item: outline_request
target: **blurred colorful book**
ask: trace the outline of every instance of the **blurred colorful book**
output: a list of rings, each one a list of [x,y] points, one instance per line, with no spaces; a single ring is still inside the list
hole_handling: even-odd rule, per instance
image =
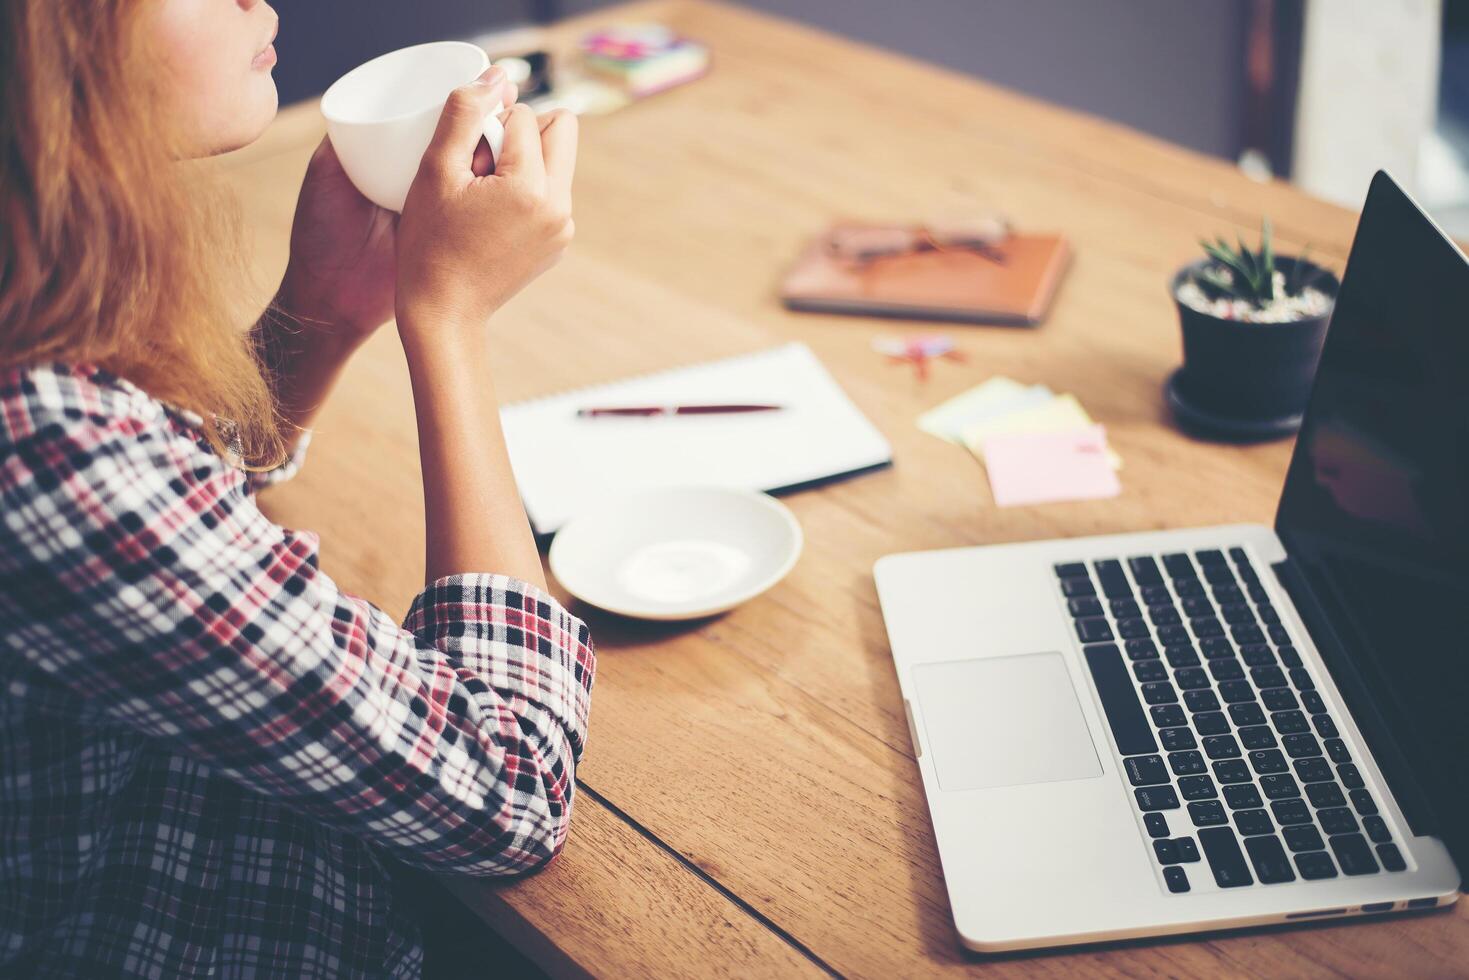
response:
[[[583,69],[587,74],[620,88],[633,98],[642,98],[694,80],[707,72],[710,62],[708,47],[676,34],[662,25],[623,25],[605,29],[586,36],[581,43]]]

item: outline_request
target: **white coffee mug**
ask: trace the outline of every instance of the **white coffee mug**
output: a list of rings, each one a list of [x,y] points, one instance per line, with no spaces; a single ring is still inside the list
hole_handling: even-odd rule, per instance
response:
[[[401,213],[409,189],[435,131],[448,95],[456,88],[475,80],[491,63],[483,49],[467,42],[447,41],[412,46],[380,56],[348,72],[328,89],[320,102],[330,139],[348,177],[362,194],[377,205]],[[496,113],[485,119],[484,133],[494,157],[499,158],[505,131]]]

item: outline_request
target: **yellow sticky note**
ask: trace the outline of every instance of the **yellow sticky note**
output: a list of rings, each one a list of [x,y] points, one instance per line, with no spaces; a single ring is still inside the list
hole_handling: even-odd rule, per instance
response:
[[[1095,423],[1077,399],[1072,394],[1062,394],[1041,403],[992,417],[981,419],[965,427],[961,433],[961,442],[983,460],[982,445],[986,439],[998,435],[1052,433],[1091,427]],[[1121,469],[1121,459],[1114,451],[1107,449],[1108,459],[1114,469]]]
[[[928,433],[958,444],[964,444],[961,433],[972,424],[1016,410],[1036,405],[1052,398],[1051,390],[1039,385],[1027,386],[1007,377],[997,376],[952,398],[920,416],[917,421],[919,428]]]

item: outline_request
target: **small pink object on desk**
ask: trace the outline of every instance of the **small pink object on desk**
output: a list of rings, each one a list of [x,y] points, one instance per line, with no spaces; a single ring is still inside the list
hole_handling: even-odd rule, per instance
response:
[[[983,443],[983,455],[995,502],[1000,507],[1074,500],[1099,499],[1118,495],[1122,488],[1110,461],[1104,427],[1096,425],[1062,432],[996,435]]]

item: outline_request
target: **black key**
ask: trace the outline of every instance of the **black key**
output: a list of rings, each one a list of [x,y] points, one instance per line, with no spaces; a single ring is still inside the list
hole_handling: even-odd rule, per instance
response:
[[[1271,805],[1271,810],[1276,820],[1281,826],[1308,825],[1312,822],[1311,814],[1304,801],[1298,798],[1275,801]]]
[[[1233,658],[1235,653],[1233,645],[1227,639],[1220,637],[1213,637],[1201,641],[1199,647],[1205,658],[1211,660]]]
[[[1109,622],[1104,618],[1087,617],[1075,620],[1075,628],[1078,636],[1083,643],[1101,642],[1113,639],[1113,633]]]
[[[1228,819],[1222,804],[1215,800],[1188,803],[1188,810],[1195,827],[1208,827],[1227,823]]]
[[[1199,638],[1223,637],[1224,629],[1217,619],[1211,616],[1190,620],[1190,626],[1194,635]]]
[[[1171,577],[1193,577],[1194,573],[1193,563],[1187,554],[1179,553],[1163,555],[1163,565]]]
[[[1251,607],[1248,603],[1227,603],[1220,608],[1220,614],[1225,621],[1231,625],[1250,624],[1255,624],[1255,617]]]
[[[1392,843],[1377,844],[1376,851],[1379,859],[1384,869],[1390,872],[1400,872],[1406,870],[1406,864],[1397,846]]]
[[[1185,869],[1178,865],[1164,867],[1164,876],[1167,887],[1171,893],[1183,893],[1188,892],[1190,888]]]
[[[1293,758],[1320,757],[1321,749],[1315,737],[1307,733],[1286,735],[1282,737],[1282,744],[1286,752]]]
[[[1293,645],[1288,644],[1277,644],[1277,654],[1282,664],[1288,668],[1298,668],[1302,666],[1302,661]]]
[[[1191,644],[1173,644],[1167,646],[1164,651],[1164,657],[1172,668],[1179,669],[1197,666],[1200,662],[1199,658]]]
[[[1236,643],[1243,644],[1258,644],[1264,642],[1265,637],[1257,625],[1253,623],[1235,625],[1231,629],[1231,634]]]
[[[1108,605],[1113,616],[1118,619],[1129,618],[1136,618],[1141,616],[1141,611],[1136,601],[1132,597],[1121,599],[1111,599]]]
[[[1249,752],[1248,757],[1253,769],[1258,773],[1264,775],[1288,772],[1288,766],[1284,757],[1278,749],[1263,749]]]
[[[1277,688],[1284,689],[1287,682],[1284,674],[1279,667],[1271,665],[1252,668],[1250,675],[1251,679],[1258,688]],[[1285,690],[1285,694],[1290,694],[1290,690]]]
[[[1155,585],[1162,584],[1163,578],[1154,558],[1150,556],[1142,556],[1129,559],[1128,564],[1132,572],[1134,580],[1140,585]]]
[[[1216,798],[1218,794],[1212,780],[1206,775],[1192,775],[1179,778],[1178,788],[1180,795],[1184,801],[1192,801]]]
[[[1133,791],[1139,807],[1144,812],[1179,808],[1180,803],[1174,790],[1171,786],[1142,787]]]
[[[1187,727],[1176,727],[1160,730],[1158,736],[1164,750],[1171,752],[1192,749],[1198,747],[1193,734]]]
[[[1343,807],[1321,809],[1317,813],[1317,818],[1323,831],[1328,835],[1344,834],[1353,833],[1357,830],[1357,822],[1351,811]]]
[[[1212,690],[1192,690],[1185,692],[1184,701],[1191,713],[1218,711],[1221,706],[1217,698]]]
[[[1316,714],[1324,713],[1327,709],[1323,699],[1318,691],[1314,690],[1308,690],[1301,693],[1301,702],[1309,713]]]
[[[1150,837],[1155,839],[1167,837],[1169,832],[1166,817],[1160,812],[1149,812],[1144,814],[1144,821],[1146,829]]]
[[[1133,674],[1140,683],[1162,681],[1168,679],[1168,672],[1160,660],[1144,660],[1133,663]]]
[[[1292,639],[1284,627],[1278,624],[1268,624],[1267,631],[1273,644],[1283,645],[1292,643]]]
[[[1177,848],[1180,861],[1184,863],[1192,863],[1200,860],[1200,854],[1196,845],[1192,838],[1176,838],[1174,842]]]
[[[1128,618],[1118,620],[1117,627],[1118,634],[1125,639],[1147,638],[1151,635],[1150,630],[1145,620],[1138,618]]]
[[[1230,729],[1229,723],[1223,714],[1216,711],[1198,713],[1193,716],[1193,722],[1196,729],[1201,736],[1215,735],[1227,733]]]
[[[1380,869],[1367,842],[1358,833],[1330,837],[1329,843],[1344,874],[1352,876],[1376,873]]]
[[[1202,582],[1196,578],[1179,578],[1174,580],[1174,590],[1180,598],[1203,596],[1205,591]]]
[[[1337,871],[1329,855],[1324,851],[1315,851],[1295,855],[1295,861],[1302,878],[1308,880],[1316,880],[1333,878],[1337,876]]]
[[[1288,857],[1278,838],[1269,836],[1247,838],[1245,846],[1259,881],[1264,884],[1280,883],[1294,881],[1296,877]]]
[[[1236,581],[1233,571],[1226,566],[1208,566],[1202,569],[1203,578],[1214,586],[1234,585]]]
[[[1153,840],[1153,846],[1158,862],[1164,865],[1172,865],[1180,863],[1176,845],[1172,840],[1165,839]]]
[[[1180,726],[1186,724],[1186,719],[1182,708],[1176,705],[1163,705],[1151,707],[1149,711],[1155,726],[1160,728]]]
[[[1158,639],[1165,646],[1190,644],[1191,637],[1186,628],[1181,626],[1160,626],[1157,631]]]
[[[1058,577],[1064,579],[1085,576],[1087,575],[1087,570],[1085,564],[1080,562],[1072,562],[1070,563],[1059,563],[1054,566],[1055,572]]]
[[[1341,807],[1346,806],[1346,800],[1338,786],[1333,782],[1309,784],[1306,789],[1306,794],[1313,806],[1318,808]]]
[[[1266,749],[1276,747],[1277,741],[1274,732],[1267,726],[1253,726],[1240,729],[1238,734],[1240,742],[1246,750]]]
[[[1209,670],[1216,681],[1232,681],[1242,679],[1244,675],[1244,669],[1237,659],[1231,658],[1210,661]]]
[[[1229,712],[1230,716],[1236,725],[1241,727],[1265,725],[1265,715],[1257,703],[1239,703],[1230,705]]]
[[[1219,761],[1213,764],[1214,775],[1220,783],[1231,784],[1248,783],[1252,778],[1246,765],[1242,759]]]
[[[1377,815],[1378,809],[1369,791],[1364,788],[1350,790],[1349,795],[1353,806],[1358,814],[1365,816]]]
[[[1355,764],[1347,763],[1337,767],[1337,773],[1343,785],[1349,789],[1356,789],[1364,787],[1364,781]]]
[[[1247,837],[1256,835],[1272,833],[1275,827],[1265,809],[1245,809],[1234,812],[1233,817],[1235,825],[1240,834]]]
[[[1131,597],[1132,589],[1120,562],[1116,560],[1095,561],[1093,565],[1098,580],[1105,595],[1109,598]]]
[[[1099,601],[1095,598],[1083,597],[1068,600],[1068,609],[1073,617],[1096,617],[1104,615],[1104,611]]]
[[[1185,690],[1193,690],[1209,688],[1211,684],[1207,673],[1201,668],[1185,668],[1175,671],[1174,680],[1178,687]]]
[[[1241,647],[1240,656],[1247,665],[1254,666],[1274,665],[1276,663],[1275,656],[1269,646],[1261,644],[1252,644]]]
[[[1166,682],[1143,683],[1141,690],[1144,701],[1151,705],[1178,702],[1178,695],[1171,683]]]
[[[1064,595],[1068,597],[1092,597],[1096,595],[1096,590],[1089,578],[1075,577],[1062,580],[1061,587]]]
[[[1182,624],[1179,612],[1171,603],[1150,605],[1148,609],[1148,617],[1155,625],[1162,626],[1168,625],[1173,626]]]
[[[1314,689],[1315,685],[1308,671],[1301,667],[1291,668],[1289,672],[1291,683],[1299,690],[1305,690]]]
[[[1229,551],[1230,558],[1243,569],[1250,568],[1248,556],[1244,549],[1240,547],[1232,547]]]
[[[1384,820],[1379,816],[1363,816],[1361,825],[1373,842],[1378,843],[1384,843],[1391,840],[1391,834]]]
[[[1172,604],[1172,596],[1166,585],[1146,586],[1139,588],[1144,604],[1151,605]]]
[[[1260,777],[1259,783],[1263,793],[1268,799],[1273,800],[1296,797],[1300,795],[1299,789],[1293,777],[1288,774],[1273,774]]]
[[[1228,564],[1221,550],[1214,549],[1195,552],[1195,557],[1201,567],[1205,567],[1215,565],[1223,565]]]
[[[1350,753],[1342,739],[1338,738],[1326,738],[1324,743],[1327,755],[1336,764],[1347,764],[1352,762]]]
[[[1124,755],[1150,754],[1157,751],[1157,744],[1137,696],[1136,689],[1128,675],[1120,653],[1114,645],[1087,646],[1084,651],[1097,693],[1101,699],[1119,752]]]
[[[1308,824],[1306,825],[1285,827],[1282,832],[1287,846],[1294,852],[1321,850],[1326,846],[1320,834],[1315,827]]]
[[[1256,579],[1248,584],[1248,594],[1251,600],[1257,604],[1269,602],[1270,597],[1268,591]]]
[[[1150,639],[1128,639],[1124,645],[1128,658],[1134,660],[1157,659],[1159,655],[1156,647]]]
[[[1239,784],[1237,785],[1228,785],[1223,788],[1224,798],[1230,809],[1234,810],[1258,807],[1263,806],[1263,802],[1256,788],[1251,784]]]
[[[1277,731],[1284,735],[1301,733],[1310,731],[1305,716],[1302,712],[1294,710],[1273,713],[1272,722]]]
[[[1317,731],[1322,738],[1334,738],[1339,736],[1339,732],[1330,716],[1326,714],[1319,714],[1312,717]]]
[[[1303,783],[1309,784],[1313,783],[1328,782],[1333,779],[1331,767],[1324,759],[1318,757],[1299,759],[1292,764],[1297,778]]]
[[[1207,859],[1216,882],[1222,888],[1245,886],[1253,883],[1253,879],[1240,849],[1234,831],[1227,827],[1205,828],[1198,832],[1198,840]]]
[[[1191,618],[1209,616],[1213,615],[1215,607],[1210,599],[1205,596],[1192,596],[1183,598],[1182,605],[1185,614]]]
[[[1214,584],[1212,588],[1213,596],[1218,603],[1234,603],[1243,601],[1244,595],[1238,587],[1232,584]]]
[[[1183,751],[1169,754],[1168,759],[1169,765],[1174,773],[1179,776],[1199,774],[1208,771],[1203,757],[1198,751]]]
[[[1232,704],[1255,701],[1254,688],[1246,680],[1232,680],[1223,682],[1218,685],[1219,696],[1227,703]]]
[[[1171,782],[1162,758],[1157,755],[1133,756],[1124,760],[1124,766],[1131,784],[1135,786],[1166,785]]]
[[[1233,735],[1225,734],[1223,735],[1204,737],[1202,745],[1211,760],[1238,758],[1241,754],[1240,748]]]
[[[1258,597],[1252,588],[1252,596],[1258,603],[1256,611],[1260,620],[1267,624],[1280,624],[1280,619],[1278,613],[1270,603]],[[1262,589],[1260,595],[1264,595]]]
[[[1297,702],[1294,693],[1288,688],[1280,687],[1262,689],[1259,695],[1266,709],[1272,712],[1295,709]]]

